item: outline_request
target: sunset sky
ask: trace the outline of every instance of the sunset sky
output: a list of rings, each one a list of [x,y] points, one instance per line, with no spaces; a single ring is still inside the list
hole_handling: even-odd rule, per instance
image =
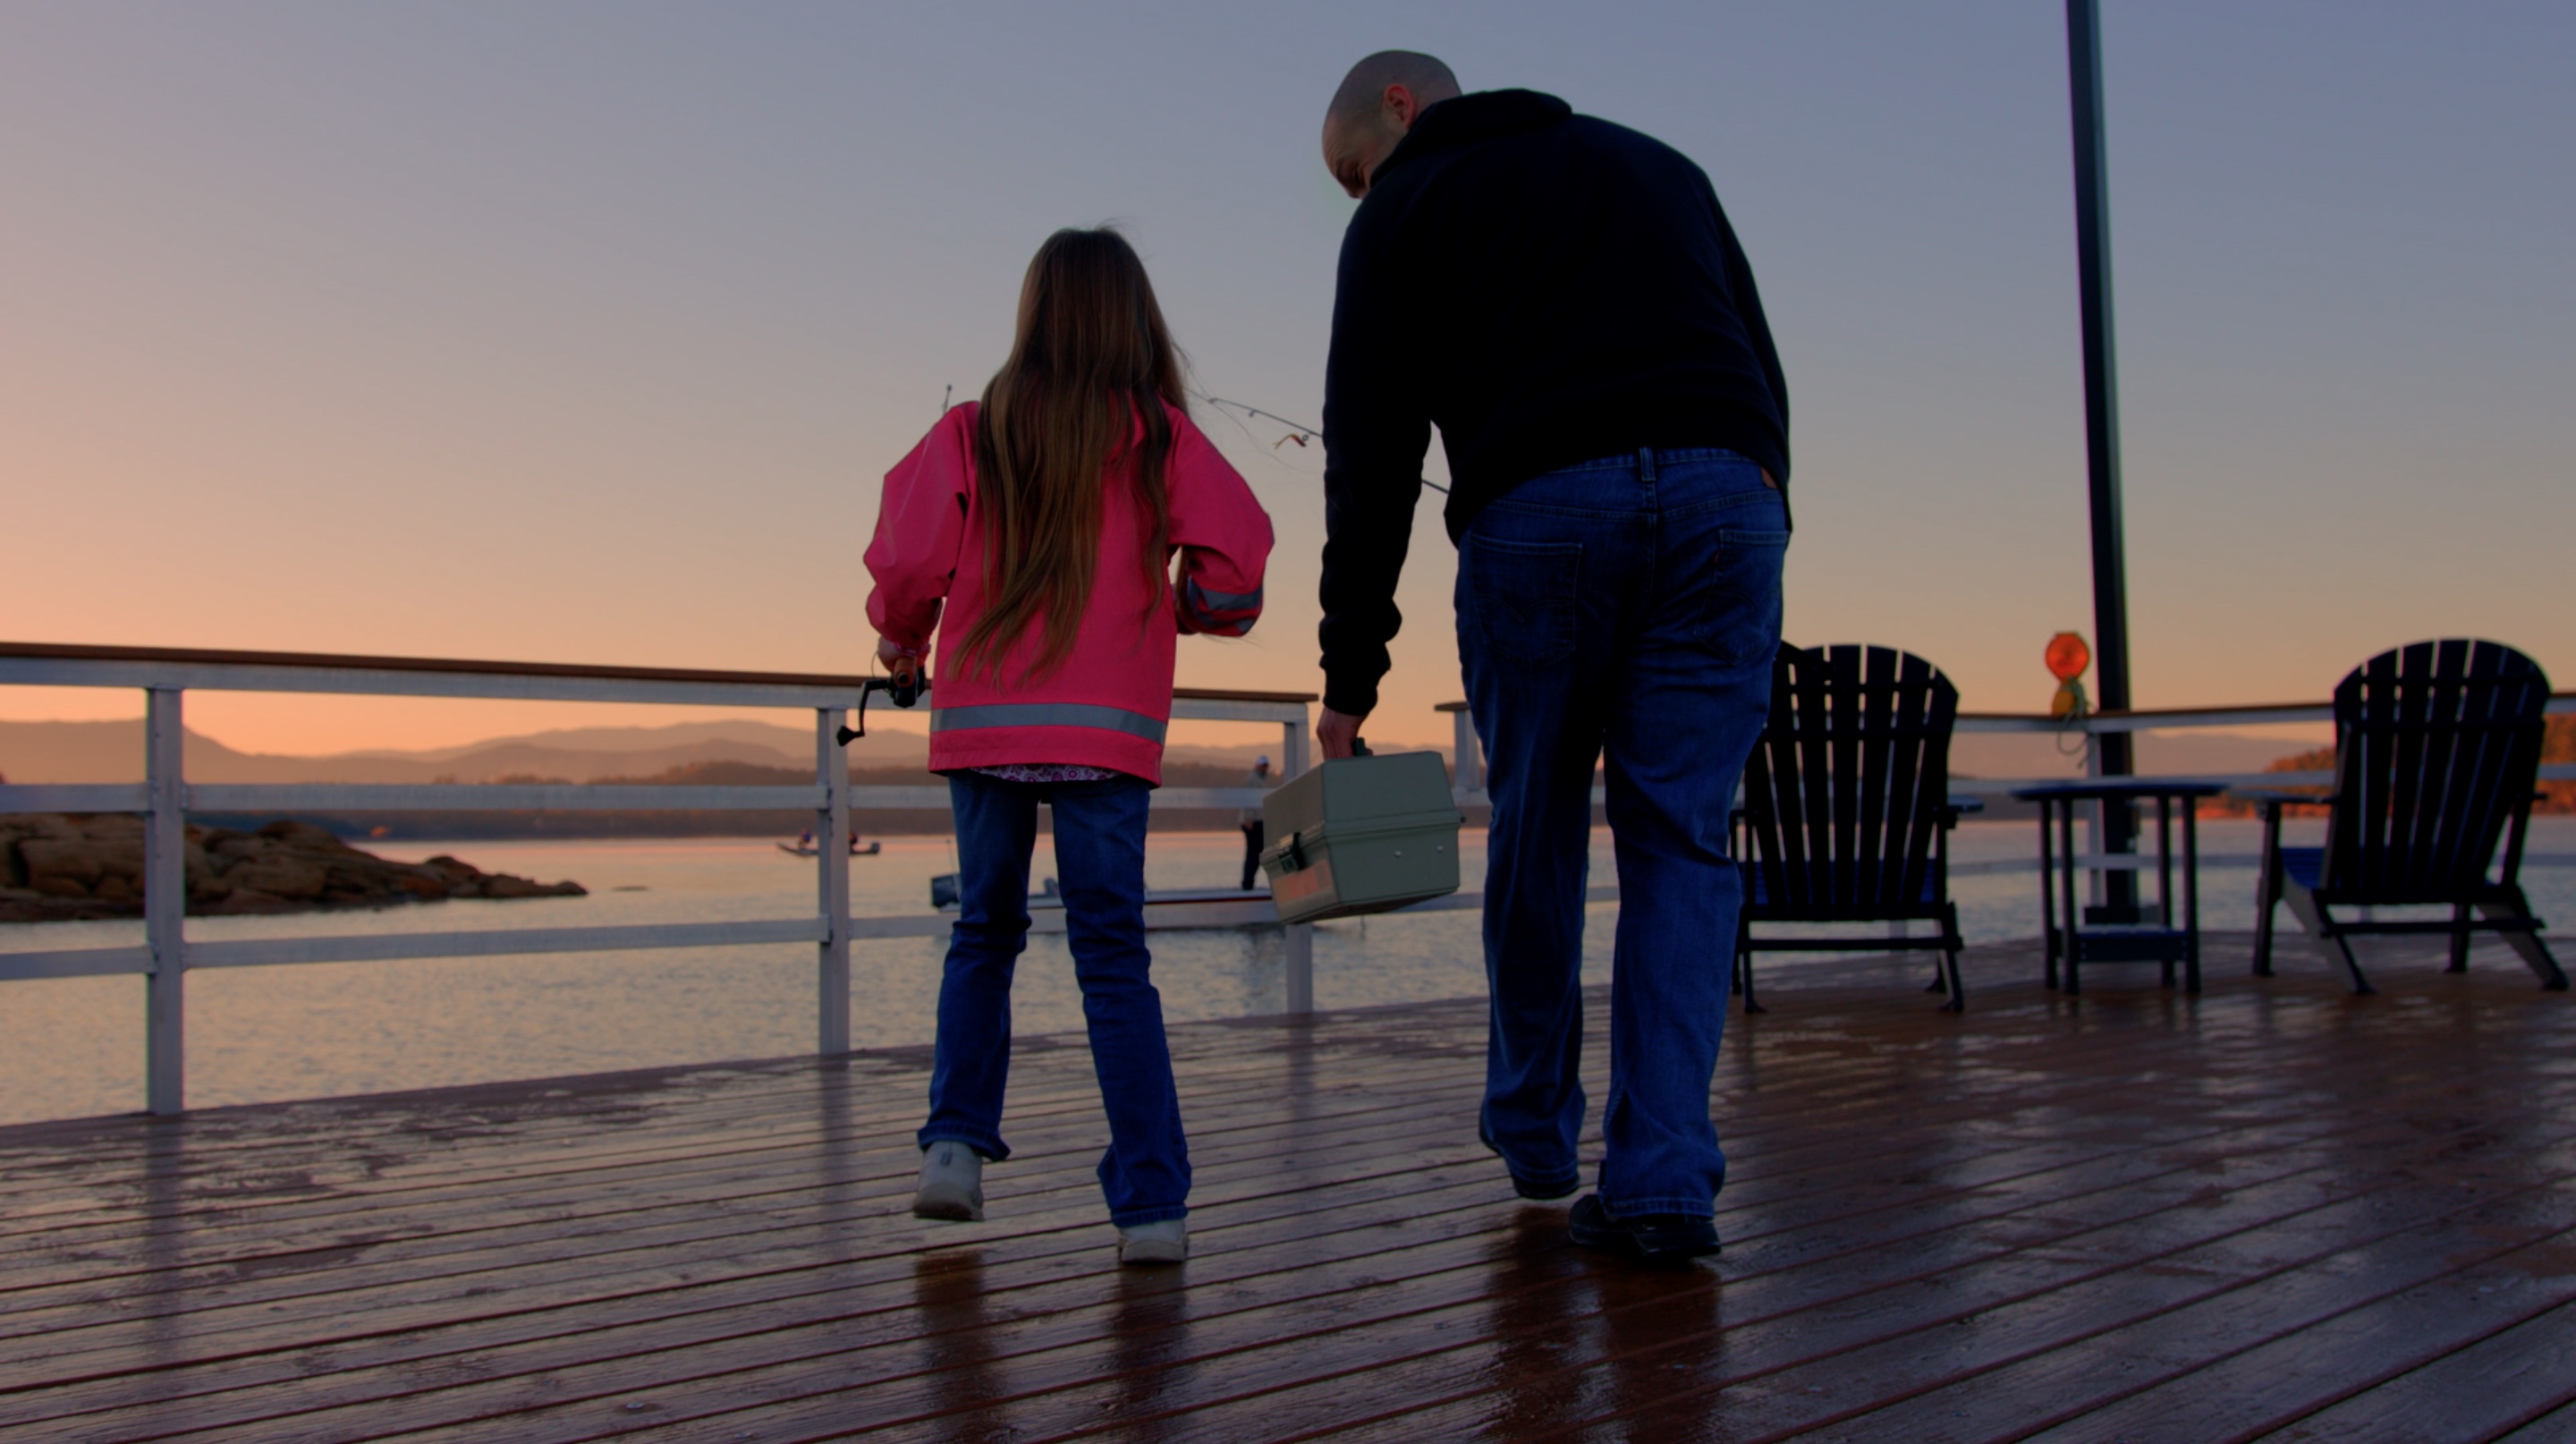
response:
[[[897,5],[97,5],[18,0],[0,11],[0,637],[32,640],[830,671],[865,667],[863,550],[882,474],[933,420],[946,386],[972,396],[1001,358],[1026,257],[1051,228],[1116,220],[1137,240],[1205,390],[1316,420],[1343,199],[1316,152],[1322,105],[1350,61],[1386,45],[1433,50],[1473,89],[1529,85],[1673,143],[1709,170],[1758,274],[1792,388],[1797,536],[1789,561],[1788,637],[1901,644],[1943,665],[1977,709],[2044,706],[2048,635],[2090,626],[2063,13],[2054,3]],[[2318,698],[2361,657],[2424,636],[2478,634],[2516,643],[2576,687],[2576,166],[2576,6],[2103,0],[2137,701],[2143,706]],[[1321,457],[1201,410],[1279,524],[1268,615],[1249,642],[1183,646],[1185,684],[1313,689]],[[689,713],[195,696],[190,719],[234,746],[273,752],[440,745],[505,731]],[[1433,704],[1458,695],[1447,540],[1423,507],[1378,739],[1444,738]],[[0,718],[131,715],[133,696],[0,688]]]

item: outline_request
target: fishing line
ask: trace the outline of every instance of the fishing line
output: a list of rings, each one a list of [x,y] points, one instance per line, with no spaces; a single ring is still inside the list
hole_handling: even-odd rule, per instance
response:
[[[1200,400],[1221,410],[1238,411],[1249,417],[1273,422],[1290,428],[1290,434],[1273,443],[1270,449],[1275,453],[1281,445],[1293,440],[1302,448],[1321,438],[1320,430],[1250,405],[1215,396],[1205,391],[1192,392]],[[1446,496],[1450,488],[1426,480],[1421,484]],[[1235,424],[1249,436],[1249,429],[1238,419]]]
[[[1246,442],[1258,449],[1260,440],[1241,419],[1229,411],[1220,410],[1216,413],[1236,428]],[[1276,455],[1276,443],[1265,453],[1271,463],[1300,476],[1311,476],[1315,474],[1290,465]]]

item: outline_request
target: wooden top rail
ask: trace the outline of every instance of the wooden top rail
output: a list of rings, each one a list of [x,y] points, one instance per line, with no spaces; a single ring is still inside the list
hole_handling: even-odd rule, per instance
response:
[[[809,687],[831,689],[858,688],[869,679],[854,675],[631,667],[533,662],[175,648],[123,647],[13,642],[0,642],[0,660],[14,659],[407,672]]]
[[[1211,701],[1230,701],[1291,704],[1310,704],[1319,700],[1319,694],[1309,692],[1228,690],[1176,687],[1173,694],[1176,700]]]
[[[806,688],[832,690],[858,689],[871,679],[861,675],[608,666],[481,659],[457,659],[177,648],[125,647],[0,641],[0,661],[20,660],[413,673]],[[1312,703],[1318,694],[1305,692],[1175,688],[1175,699],[1256,703]]]

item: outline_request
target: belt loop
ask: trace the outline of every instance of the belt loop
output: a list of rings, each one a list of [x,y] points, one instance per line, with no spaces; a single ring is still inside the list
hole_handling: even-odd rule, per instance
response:
[[[1648,485],[1654,485],[1657,481],[1655,454],[1651,447],[1639,448],[1638,456],[1641,478]]]

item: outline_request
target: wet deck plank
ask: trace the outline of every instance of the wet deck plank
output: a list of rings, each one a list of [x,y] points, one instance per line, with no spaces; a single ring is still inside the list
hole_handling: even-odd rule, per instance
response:
[[[991,1223],[928,1225],[906,1215],[924,1051],[750,1063],[0,1130],[0,1436],[15,1441],[1055,1439],[1954,1439],[2553,1438],[2576,1413],[2576,1000],[2542,994],[2500,953],[2451,978],[2423,950],[2383,949],[2383,996],[2352,1000],[2318,967],[2257,983],[2225,946],[2196,1004],[2114,969],[2079,1003],[2039,990],[2024,950],[1972,954],[1975,1011],[1953,1018],[1916,992],[1920,968],[1867,960],[1781,973],[1769,1015],[1732,1025],[1716,1086],[1731,1162],[1721,1260],[1682,1273],[1639,1273],[1567,1247],[1560,1207],[1519,1203],[1472,1136],[1484,1030],[1477,1004],[1450,1003],[1174,1029],[1197,1176],[1192,1263],[1161,1274],[1115,1268],[1091,1170],[1104,1134],[1080,1040],[1029,1039],[1014,1059],[1010,1162],[988,1172]],[[1594,999],[1593,1091],[1605,1049]]]

